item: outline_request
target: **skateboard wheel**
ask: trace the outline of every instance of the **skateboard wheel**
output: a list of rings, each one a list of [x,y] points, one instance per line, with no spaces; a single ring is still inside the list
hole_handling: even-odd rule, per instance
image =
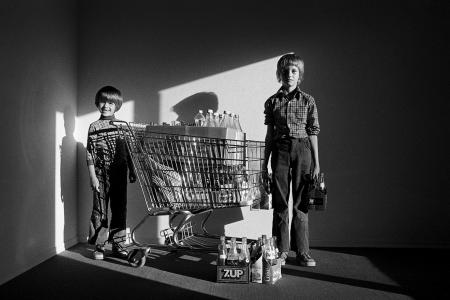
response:
[[[150,248],[146,248],[148,249],[133,249],[128,255],[128,259],[127,259],[129,264],[134,267],[141,267],[145,265],[146,259],[146,255]]]

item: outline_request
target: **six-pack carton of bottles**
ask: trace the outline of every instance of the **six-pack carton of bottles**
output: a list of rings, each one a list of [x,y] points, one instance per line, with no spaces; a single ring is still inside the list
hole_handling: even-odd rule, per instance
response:
[[[241,238],[241,243],[237,243],[236,238],[231,238],[227,243],[224,236],[221,237],[218,249],[217,274],[217,282],[250,283],[248,282],[273,284],[281,278],[281,263],[278,257],[278,250],[276,246],[276,238],[272,238],[268,239],[266,235],[263,235],[255,242],[248,244],[245,237]]]

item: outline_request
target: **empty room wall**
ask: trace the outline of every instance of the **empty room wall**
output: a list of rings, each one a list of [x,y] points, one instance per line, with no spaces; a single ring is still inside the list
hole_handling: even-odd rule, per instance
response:
[[[0,234],[2,241],[0,260],[0,284],[51,257],[65,248],[77,243],[76,217],[77,213],[76,168],[76,142],[73,136],[76,112],[76,7],[74,1],[2,1],[0,5],[0,42],[1,98],[0,121],[2,131],[0,180]]]
[[[275,62],[280,55],[293,51],[304,58],[306,71],[302,89],[317,99],[322,130],[319,136],[321,164],[329,191],[329,206],[326,212],[310,212],[312,246],[448,246],[450,233],[446,220],[449,215],[448,191],[441,189],[449,184],[446,136],[450,133],[445,120],[449,107],[444,87],[448,85],[448,46],[444,43],[448,21],[448,5],[441,1],[426,1],[374,2],[346,1],[333,4],[322,1],[307,4],[303,1],[282,2],[230,1],[154,2],[142,1],[83,1],[80,12],[79,118],[94,113],[93,98],[100,86],[111,84],[123,90],[126,100],[134,106],[133,120],[145,122],[166,122],[161,116],[173,116],[174,105],[199,94],[207,96],[207,101],[221,110],[228,107],[240,114],[246,129],[254,139],[264,139],[263,103],[278,87],[275,77]],[[250,212],[244,209],[216,211],[214,228],[240,236],[270,231],[271,215],[266,212]],[[85,238],[91,203],[85,163],[81,161],[79,193],[80,197],[79,232],[81,238]],[[130,226],[147,212],[138,188],[130,188],[129,213]]]

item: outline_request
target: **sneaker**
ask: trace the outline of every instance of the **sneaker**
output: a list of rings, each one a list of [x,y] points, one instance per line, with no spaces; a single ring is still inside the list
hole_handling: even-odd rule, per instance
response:
[[[112,246],[112,255],[118,258],[125,259],[127,259],[128,255],[128,251],[121,246],[121,245],[117,243],[113,243]]]
[[[104,255],[105,249],[104,251],[104,246],[98,245],[95,246],[95,251],[93,253],[93,258],[96,260],[102,260],[104,259]]]
[[[279,259],[280,258],[281,265],[285,265],[286,264],[286,260],[288,256],[288,252],[281,252]]]
[[[309,253],[305,253],[301,254],[297,254],[296,260],[299,265],[307,267],[312,267],[316,266],[316,261],[311,257]]]

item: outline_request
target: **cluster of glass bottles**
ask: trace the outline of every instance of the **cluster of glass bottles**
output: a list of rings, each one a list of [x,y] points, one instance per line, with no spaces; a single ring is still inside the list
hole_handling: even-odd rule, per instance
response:
[[[223,265],[234,266],[245,266],[249,265],[250,261],[250,253],[246,237],[243,237],[241,242],[242,243],[238,244],[236,238],[232,237],[227,243],[224,235],[220,237],[220,242],[218,246],[218,265],[225,266]]]
[[[226,110],[223,113],[215,112],[214,113],[212,109],[208,109],[206,116],[203,114],[203,110],[199,110],[198,113],[194,117],[194,122],[195,126],[204,127],[217,127],[230,128],[234,129],[238,131],[243,131],[239,119],[239,115]]]
[[[252,247],[251,256],[251,262],[257,261],[261,257],[265,260],[269,261],[272,264],[276,264],[279,253],[276,242],[276,237],[269,238],[265,235],[262,235]]]
[[[257,261],[262,257],[266,261],[273,265],[278,262],[279,251],[276,245],[276,237],[269,238],[265,235],[260,236],[257,241],[258,242],[248,245],[246,237],[243,237],[241,242],[239,245],[235,237],[231,237],[227,242],[224,235],[220,237],[220,242],[218,246],[218,265],[227,265],[244,266]]]
[[[276,237],[269,238],[268,239],[266,235],[262,235],[254,245],[253,245],[251,253],[251,281],[257,283],[273,283],[281,277],[281,272],[280,265],[276,266],[279,262],[279,251],[277,247]],[[275,276],[273,271],[275,267],[278,267],[279,272]]]

